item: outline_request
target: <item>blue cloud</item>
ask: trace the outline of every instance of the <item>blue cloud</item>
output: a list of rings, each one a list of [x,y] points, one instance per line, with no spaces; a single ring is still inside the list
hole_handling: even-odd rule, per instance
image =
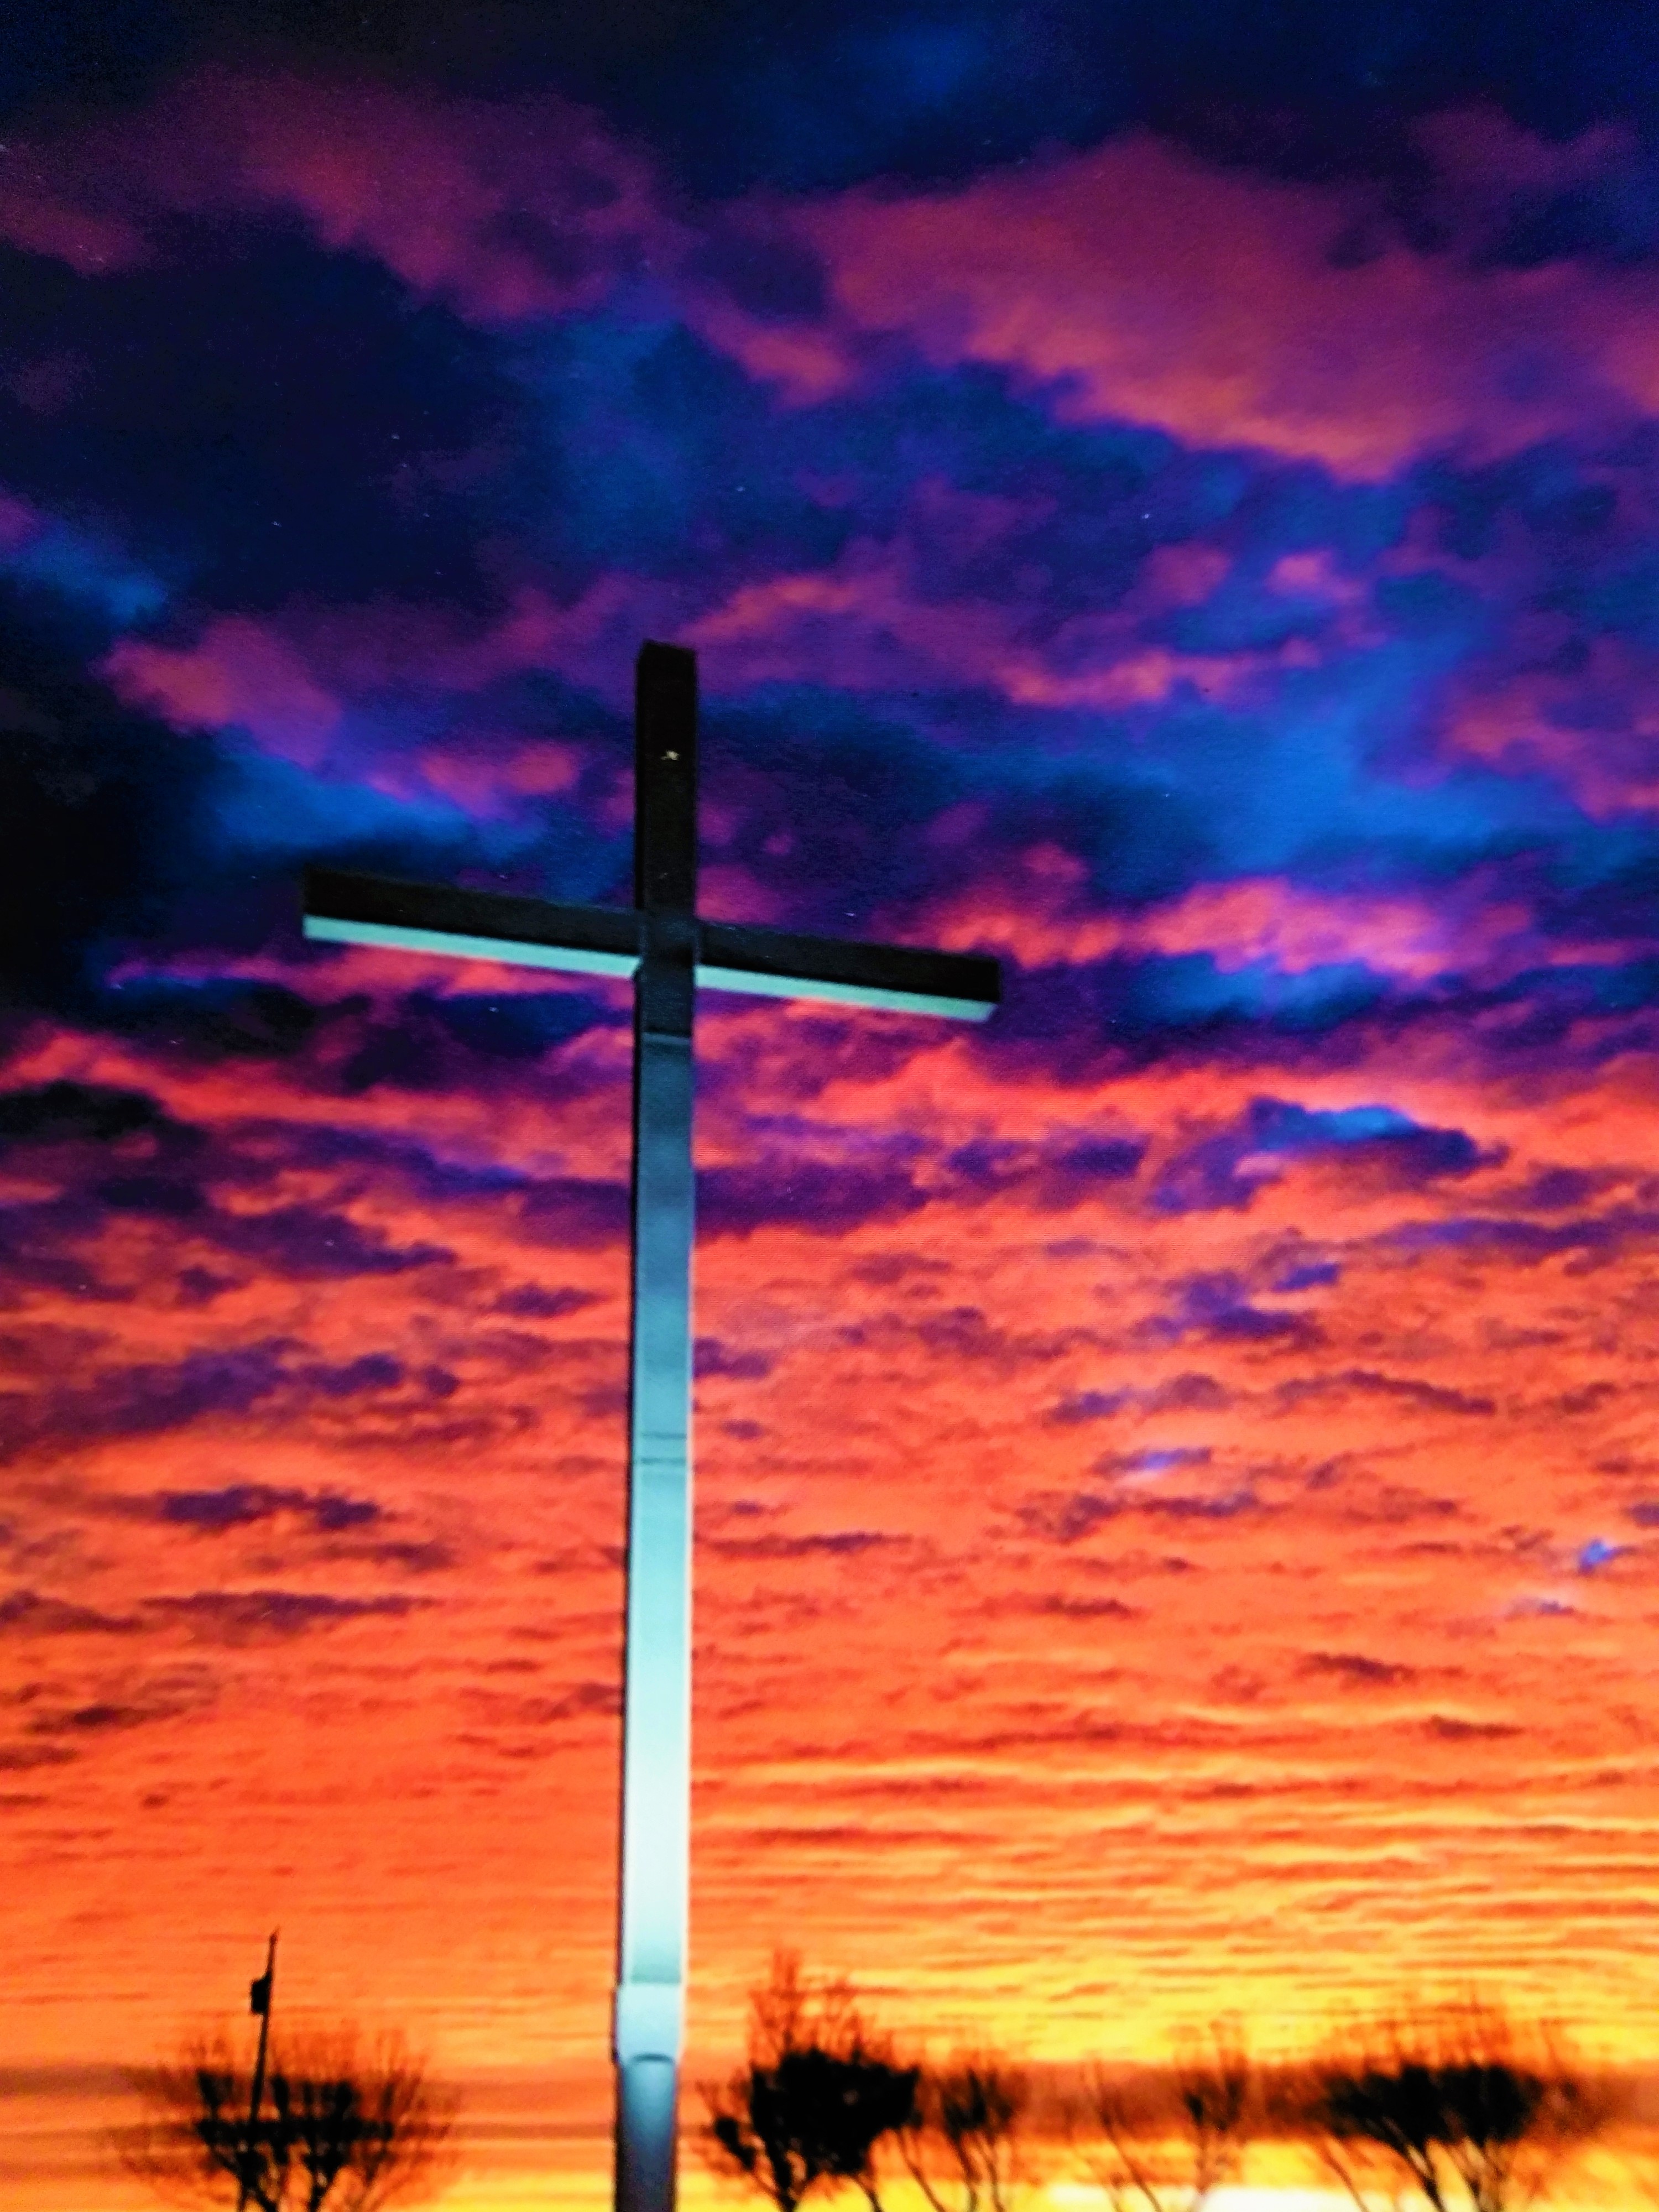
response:
[[[1213,1455],[1211,1446],[1150,1448],[1106,1455],[1096,1463],[1092,1472],[1117,1475],[1158,1475],[1184,1468],[1202,1466],[1209,1463]]]
[[[45,589],[98,616],[112,633],[157,617],[170,597],[165,584],[91,533],[55,520],[8,550],[0,545],[0,571],[24,585]]]
[[[1254,1306],[1242,1279],[1231,1271],[1223,1270],[1191,1276],[1179,1285],[1172,1310],[1146,1324],[1146,1333],[1155,1340],[1178,1341],[1189,1334],[1199,1333],[1218,1340],[1265,1341],[1278,1339],[1314,1342],[1319,1332],[1303,1315]]]
[[[1418,1124],[1401,1110],[1380,1103],[1336,1109],[1308,1109],[1292,1101],[1258,1096],[1233,1127],[1195,1144],[1168,1163],[1159,1178],[1152,1202],[1169,1212],[1247,1208],[1272,1170],[1250,1162],[1349,1152],[1386,1166],[1392,1178],[1406,1184],[1464,1176],[1488,1158],[1465,1132]],[[1329,1281],[1334,1273],[1315,1273],[1305,1281]]]

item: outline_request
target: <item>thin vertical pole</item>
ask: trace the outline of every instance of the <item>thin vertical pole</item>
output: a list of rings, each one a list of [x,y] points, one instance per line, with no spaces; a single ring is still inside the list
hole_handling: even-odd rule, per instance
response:
[[[278,1931],[273,1931],[269,1939],[265,1972],[251,1984],[251,2005],[262,2019],[251,2093],[245,2153],[239,2178],[238,2212],[243,2212],[252,2184],[257,2154],[257,2127],[264,2081],[274,1986],[274,1959]]]
[[[696,951],[696,684],[694,655],[681,649],[647,643],[636,664],[635,901],[643,915],[643,951],[635,985],[629,1517],[618,1962],[613,2047],[617,2073],[616,2188],[617,2212],[673,2212],[678,2082],[684,2023],[690,1856],[690,1274],[694,1228],[692,1024]]]

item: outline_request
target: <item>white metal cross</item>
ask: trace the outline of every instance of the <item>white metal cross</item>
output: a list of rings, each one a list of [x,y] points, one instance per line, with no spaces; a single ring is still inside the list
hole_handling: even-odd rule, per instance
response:
[[[696,986],[971,1019],[988,1018],[1000,1000],[999,965],[992,958],[839,941],[704,921],[696,916],[696,657],[686,649],[647,642],[636,664],[635,905],[632,909],[553,904],[530,898],[416,884],[313,866],[306,873],[304,931],[307,938],[633,978],[635,986],[629,1509],[618,1959],[612,2037],[617,2074],[617,2212],[672,2212],[675,2175],[675,2124],[684,2014],[689,1888],[690,1502],[693,1009]]]

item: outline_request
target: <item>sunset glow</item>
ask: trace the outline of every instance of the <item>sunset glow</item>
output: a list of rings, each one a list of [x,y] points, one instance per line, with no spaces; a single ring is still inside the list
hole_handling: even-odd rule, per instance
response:
[[[908,2049],[992,2044],[1042,2063],[1165,2058],[1179,2030],[1237,2013],[1263,2051],[1305,2050],[1336,2015],[1479,1987],[1631,2068],[1659,2066],[1659,307],[1658,32],[1516,26],[1474,54],[1405,8],[1363,0],[1331,49],[1217,9],[1178,52],[1100,8],[933,10],[634,10],[588,40],[493,8],[362,40],[279,3],[258,39],[189,11],[93,78],[41,51],[0,149],[0,668],[6,994],[0,1019],[0,1798],[8,2001],[0,2010],[0,2212],[115,2212],[143,2202],[99,2147],[137,2068],[208,2020],[247,2026],[243,1991],[280,1925],[279,2013],[402,2027],[468,2097],[458,2212],[607,2200],[623,1508],[630,1003],[623,984],[301,939],[306,860],[578,902],[629,898],[632,663],[647,636],[696,648],[702,692],[702,910],[711,918],[997,955],[1005,1004],[982,1030],[704,992],[698,1007],[694,1873],[688,2096],[737,2062],[747,1996],[780,1942],[855,1984]],[[1281,2148],[1212,2212],[1310,2212],[1323,2202]],[[690,2212],[734,2198],[686,2149]],[[1053,2212],[1105,2201],[1056,2168]]]

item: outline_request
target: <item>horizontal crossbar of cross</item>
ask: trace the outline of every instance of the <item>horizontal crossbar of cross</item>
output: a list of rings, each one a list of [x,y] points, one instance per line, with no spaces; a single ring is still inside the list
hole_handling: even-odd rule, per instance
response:
[[[634,976],[645,950],[645,915],[639,909],[553,903],[532,897],[421,884],[313,866],[306,872],[304,931],[308,939],[515,963],[544,969],[627,978]],[[839,940],[700,919],[696,921],[696,982],[706,988],[957,1018],[985,1019],[1000,1002],[999,964],[992,957]]]

